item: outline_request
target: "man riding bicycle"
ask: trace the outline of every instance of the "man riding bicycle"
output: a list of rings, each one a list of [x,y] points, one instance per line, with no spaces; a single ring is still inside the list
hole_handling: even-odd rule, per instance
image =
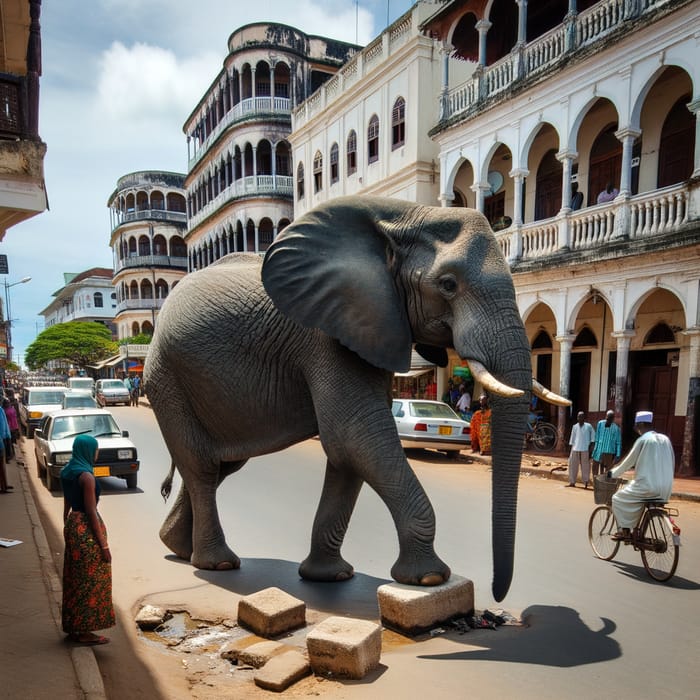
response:
[[[626,457],[613,469],[607,472],[608,478],[617,478],[630,469],[635,468],[635,478],[612,496],[612,510],[621,530],[611,537],[616,540],[630,540],[630,530],[636,526],[644,506],[644,501],[653,500],[667,502],[671,496],[675,464],[674,450],[668,437],[652,429],[653,415],[651,411],[638,411],[635,416],[635,430],[640,436]]]

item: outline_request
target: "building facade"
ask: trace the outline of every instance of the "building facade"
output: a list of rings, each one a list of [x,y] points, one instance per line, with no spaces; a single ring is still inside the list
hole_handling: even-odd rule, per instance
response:
[[[188,173],[185,181],[188,219],[187,242],[189,271],[200,269],[233,251],[263,253],[280,230],[289,223],[293,215],[293,180],[291,150],[288,140],[292,110],[334,74],[354,54],[357,46],[306,34],[289,26],[273,23],[256,23],[239,28],[230,36],[224,66],[183,126],[188,145]]]
[[[160,308],[171,290],[187,272],[187,252],[185,236],[187,222],[183,174],[160,171],[141,171],[122,176],[109,199],[111,230],[110,243],[113,253],[114,266],[112,282],[116,296],[115,324],[119,341],[142,334],[152,335]]]
[[[560,450],[566,450],[571,422],[580,409],[594,422],[612,407],[630,444],[634,411],[644,407],[655,411],[655,426],[672,437],[680,474],[699,473],[700,427],[695,418],[700,387],[700,49],[700,4],[686,0],[457,0],[439,3],[419,2],[294,112],[292,143],[296,168],[308,174],[295,190],[295,214],[331,197],[355,192],[396,196],[427,204],[475,207],[488,217],[512,269],[519,304],[533,352],[533,376],[573,401],[571,411],[542,407],[546,418],[559,425]],[[438,382],[438,394],[460,363],[456,356]],[[356,161],[347,157],[350,132],[357,133]],[[339,171],[333,171],[335,145],[341,153]],[[402,170],[397,152],[409,155]],[[434,95],[432,111],[424,105]],[[402,84],[402,69],[411,79]]]

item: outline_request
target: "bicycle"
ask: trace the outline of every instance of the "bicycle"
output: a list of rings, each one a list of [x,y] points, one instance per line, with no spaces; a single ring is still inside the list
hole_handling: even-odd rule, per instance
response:
[[[594,499],[598,506],[593,511],[589,520],[588,529],[589,542],[596,556],[603,560],[610,561],[615,557],[621,544],[632,545],[635,551],[640,551],[643,565],[650,577],[656,581],[663,582],[670,580],[675,573],[679,560],[680,538],[680,529],[672,519],[680,514],[677,509],[670,507],[662,501],[650,499],[644,502],[644,509],[636,526],[632,529],[630,538],[625,540],[611,539],[618,531],[618,526],[611,507],[613,493],[623,484],[627,482],[623,479],[609,479],[604,475],[597,475],[594,480]]]
[[[557,429],[554,425],[543,420],[541,416],[537,416],[534,425],[528,421],[525,437],[525,447],[532,446],[537,452],[549,452],[553,450],[557,442]]]

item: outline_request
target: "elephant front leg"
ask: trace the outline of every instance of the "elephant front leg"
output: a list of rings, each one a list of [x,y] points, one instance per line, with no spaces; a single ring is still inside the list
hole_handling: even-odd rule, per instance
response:
[[[300,565],[299,572],[301,577],[308,580],[328,582],[348,580],[354,573],[353,567],[341,557],[340,551],[362,484],[362,479],[353,472],[337,468],[328,461],[322,494],[312,528],[311,549],[309,555]]]

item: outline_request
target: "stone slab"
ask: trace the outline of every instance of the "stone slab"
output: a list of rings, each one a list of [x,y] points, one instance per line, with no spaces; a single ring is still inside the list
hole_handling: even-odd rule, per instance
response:
[[[381,626],[370,621],[339,617],[330,617],[317,625],[307,634],[307,648],[312,669],[318,674],[339,676],[354,679],[361,679],[369,672],[378,666],[381,653]]]
[[[253,677],[256,685],[264,689],[281,692],[294,683],[311,674],[311,667],[305,656],[297,650],[289,650],[273,657],[260,669],[255,672]]]
[[[271,587],[246,596],[239,601],[238,610],[238,624],[263,637],[274,637],[304,626],[306,622],[306,607],[304,602],[275,587]]]
[[[463,617],[473,613],[474,607],[474,586],[471,580],[453,574],[449,581],[438,586],[430,587],[411,586],[397,583],[384,584],[378,588],[377,595],[382,623],[387,627],[408,635],[419,634],[457,617]]]
[[[291,647],[280,642],[272,641],[266,641],[253,644],[240,651],[238,655],[238,663],[253,667],[257,669],[262,667],[273,657],[291,649]]]

